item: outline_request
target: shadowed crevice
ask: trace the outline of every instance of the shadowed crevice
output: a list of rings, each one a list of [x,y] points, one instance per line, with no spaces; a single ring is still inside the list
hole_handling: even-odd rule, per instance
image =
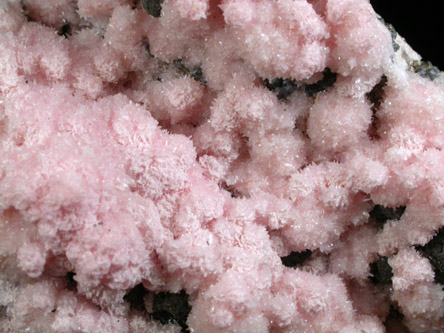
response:
[[[281,258],[282,264],[287,267],[293,268],[298,267],[302,265],[308,260],[310,259],[312,255],[312,251],[308,250],[301,252],[291,252],[288,256],[282,257]]]
[[[385,96],[385,88],[387,84],[387,78],[384,74],[378,83],[373,87],[371,91],[366,94],[367,99],[371,105],[372,114],[371,123],[368,130],[368,135],[373,139],[379,139],[380,137],[378,133],[379,124],[379,120],[377,116],[377,112],[380,108]]]
[[[191,307],[188,302],[189,296],[183,290],[179,293],[171,293],[163,292],[159,293],[154,296],[151,317],[156,320],[163,324],[167,324],[171,322],[176,323],[182,327],[182,331],[187,331],[188,327],[186,323],[188,316],[191,310]]]
[[[141,3],[143,9],[150,15],[154,17],[160,17],[161,13],[163,0],[142,0]]]
[[[386,207],[381,205],[375,205],[371,211],[369,213],[371,219],[375,221],[378,225],[378,226],[382,228],[387,221],[390,220],[400,220],[400,219],[404,213],[406,208],[406,206],[402,206],[395,208]]]
[[[370,264],[370,281],[375,284],[378,285],[391,285],[392,283],[393,272],[392,271],[392,267],[389,265],[387,257],[380,257],[378,260]]]
[[[77,274],[73,272],[68,272],[65,276],[66,287],[68,290],[76,292],[77,290],[77,282],[74,278],[74,276]]]
[[[146,312],[144,301],[145,296],[148,292],[144,287],[142,283],[140,283],[130,290],[123,298],[124,300],[130,304],[130,308],[137,311]]]
[[[331,87],[333,87],[337,79],[337,74],[333,72],[328,67],[324,70],[323,74],[323,78],[315,83],[311,84],[305,86],[305,93],[311,97],[316,97],[317,94],[321,92],[326,91]]]

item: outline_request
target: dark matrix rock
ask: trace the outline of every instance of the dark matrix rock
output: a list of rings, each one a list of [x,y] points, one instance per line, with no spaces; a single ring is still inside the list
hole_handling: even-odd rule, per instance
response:
[[[415,73],[419,74],[422,77],[427,78],[433,81],[435,79],[439,76],[440,72],[438,68],[435,66],[429,61],[421,61],[417,60],[412,63],[412,67]]]
[[[194,67],[190,69],[184,65],[182,59],[176,59],[172,61],[177,73],[181,76],[189,76],[195,80],[200,82],[203,85],[207,84],[202,70],[200,67]]]
[[[296,85],[295,81],[288,79],[277,78],[270,80],[265,78],[264,82],[265,86],[271,91],[272,91],[277,95],[278,99],[286,99],[295,91],[297,86]]]

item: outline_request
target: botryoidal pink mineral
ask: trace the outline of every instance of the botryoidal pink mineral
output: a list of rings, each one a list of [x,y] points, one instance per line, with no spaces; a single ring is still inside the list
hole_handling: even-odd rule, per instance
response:
[[[385,24],[366,0],[0,0],[0,332],[283,332],[312,333],[444,332],[444,131],[444,84],[440,72],[414,52],[389,24]]]

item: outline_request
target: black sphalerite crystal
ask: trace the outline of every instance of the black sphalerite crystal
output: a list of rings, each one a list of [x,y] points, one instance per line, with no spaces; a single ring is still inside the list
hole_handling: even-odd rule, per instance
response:
[[[296,89],[296,82],[290,79],[276,78],[271,80],[265,78],[264,82],[265,86],[271,91],[272,91],[277,95],[278,99],[285,99],[289,97]]]
[[[395,52],[399,50],[400,48],[399,44],[397,44],[395,40],[396,40],[398,34],[397,33],[395,29],[392,24],[386,23],[385,24],[391,35],[392,41],[392,46]]]

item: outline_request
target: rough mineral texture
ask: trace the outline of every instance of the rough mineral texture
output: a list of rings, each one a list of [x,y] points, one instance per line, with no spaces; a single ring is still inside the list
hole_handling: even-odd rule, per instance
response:
[[[415,53],[390,25],[386,26],[367,0],[0,0],[0,332],[209,332],[277,332],[318,333],[444,332],[444,81],[438,69]]]

